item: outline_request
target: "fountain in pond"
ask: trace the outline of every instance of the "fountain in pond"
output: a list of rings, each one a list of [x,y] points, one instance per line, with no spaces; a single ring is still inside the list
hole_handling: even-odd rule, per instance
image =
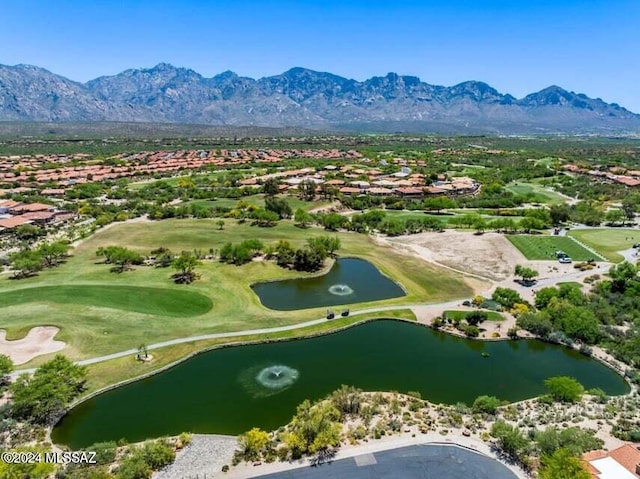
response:
[[[354,290],[350,287],[348,285],[342,284],[335,284],[337,285],[332,285],[328,290],[331,294],[339,296],[345,296],[353,294]]]
[[[255,397],[265,397],[277,394],[287,389],[297,381],[300,375],[299,371],[286,365],[272,365],[265,367],[254,367],[244,371],[239,378],[241,383]]]
[[[299,372],[296,370],[287,366],[279,365],[263,368],[256,376],[256,381],[263,386],[270,389],[281,389],[291,385],[299,378]]]

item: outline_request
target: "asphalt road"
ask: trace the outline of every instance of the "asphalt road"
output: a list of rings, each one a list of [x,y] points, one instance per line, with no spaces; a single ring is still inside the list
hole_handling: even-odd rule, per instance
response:
[[[483,455],[460,447],[447,445],[421,445],[407,447],[347,458],[315,466],[311,466],[268,475],[258,476],[262,479],[517,479],[516,475],[499,462]]]

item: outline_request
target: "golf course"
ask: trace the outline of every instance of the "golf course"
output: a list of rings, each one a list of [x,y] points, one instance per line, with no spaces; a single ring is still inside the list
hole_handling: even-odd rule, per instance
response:
[[[258,228],[247,223],[227,222],[221,230],[214,220],[171,220],[155,222],[146,221],[118,224],[98,232],[71,251],[71,256],[60,266],[42,271],[37,275],[23,280],[10,280],[6,275],[0,282],[0,311],[8,339],[19,339],[35,326],[54,326],[60,329],[55,339],[66,342],[65,355],[78,360],[135,348],[142,342],[149,344],[197,335],[283,326],[323,317],[327,310],[319,307],[296,311],[276,311],[263,307],[250,285],[258,282],[310,277],[328,272],[334,261],[328,261],[324,270],[314,274],[297,272],[279,267],[273,262],[258,260],[239,266],[204,259],[196,269],[199,278],[190,285],[175,284],[171,277],[174,269],[135,265],[130,271],[116,273],[96,255],[97,248],[115,245],[126,247],[143,255],[158,247],[168,248],[173,252],[200,250],[207,252],[220,249],[225,243],[258,238],[267,245],[286,238],[295,247],[303,246],[307,238],[329,234],[318,228],[301,229],[286,221],[271,228]],[[341,240],[340,257],[356,257],[367,261],[402,287],[406,295],[392,299],[357,303],[359,308],[445,301],[470,296],[471,289],[458,274],[435,267],[377,245],[369,236],[351,233],[330,233]],[[42,355],[23,366],[32,367],[45,362],[52,355]],[[179,349],[186,354],[200,347],[192,343]]]

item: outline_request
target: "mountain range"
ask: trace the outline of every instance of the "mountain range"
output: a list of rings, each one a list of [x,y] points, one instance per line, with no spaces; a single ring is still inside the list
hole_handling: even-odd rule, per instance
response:
[[[297,127],[337,131],[475,133],[519,134],[550,133],[588,133],[615,134],[640,131],[640,116],[618,105],[552,86],[519,99],[499,92],[484,82],[469,81],[450,87],[431,85],[414,76],[404,76],[393,73],[360,81],[297,67],[278,75],[256,79],[241,76],[229,71],[207,78],[192,70],[162,63],[150,69],[130,69],[113,76],[103,76],[85,83],[76,82],[39,67],[27,65],[0,66],[0,121],[26,122],[141,122],[244,126]]]

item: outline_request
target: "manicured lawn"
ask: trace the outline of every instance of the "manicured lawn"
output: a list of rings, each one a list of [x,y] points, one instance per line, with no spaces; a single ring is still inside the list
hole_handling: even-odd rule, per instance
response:
[[[507,235],[507,237],[512,244],[521,251],[526,258],[530,260],[556,260],[555,252],[560,250],[563,251],[575,261],[585,261],[595,257],[595,255],[568,237],[527,235]]]
[[[31,303],[39,303],[74,304],[108,308],[153,315],[184,317],[197,316],[207,313],[212,307],[212,302],[210,298],[197,292],[184,289],[156,288],[132,286],[98,285],[58,285],[27,288],[0,293],[0,305],[9,306]]]
[[[385,210],[386,216],[388,218],[392,218],[404,220],[413,219],[435,218],[441,222],[446,225],[451,218],[455,218],[455,215],[451,215],[441,214],[443,215],[425,213],[421,211],[414,211],[392,210]]]
[[[243,201],[256,206],[264,207],[264,194],[258,194],[256,195],[248,196],[241,198],[220,198],[213,200],[194,200],[187,203],[192,204],[197,204],[207,206],[209,207],[234,208],[239,201]],[[287,201],[294,212],[299,208],[307,211],[316,208],[328,205],[330,202],[325,200],[307,201],[302,200],[296,196],[292,195],[279,195],[278,197],[285,199]]]
[[[447,310],[443,312],[443,316],[447,318],[462,320],[466,318],[472,311]],[[493,321],[504,321],[504,316],[498,312],[492,311],[480,311],[487,314],[488,320]]]
[[[514,182],[504,187],[506,190],[518,195],[528,196],[531,202],[547,204],[559,204],[564,203],[566,199],[554,191],[547,190],[544,186],[533,183]]]
[[[325,307],[299,311],[274,311],[264,308],[250,286],[253,282],[309,276],[308,274],[283,269],[271,262],[257,261],[241,266],[229,265],[206,259],[196,270],[202,277],[190,285],[175,285],[171,279],[172,269],[141,266],[120,274],[111,273],[108,265],[101,264],[94,252],[101,246],[122,245],[145,254],[160,246],[168,247],[175,253],[185,250],[219,250],[227,241],[236,243],[248,238],[259,238],[267,245],[286,238],[295,247],[302,246],[309,237],[331,234],[319,228],[299,229],[290,221],[284,221],[272,228],[261,228],[228,220],[223,230],[219,230],[215,220],[171,220],[119,224],[99,232],[76,248],[66,263],[56,268],[41,272],[38,276],[18,281],[0,277],[0,325],[15,339],[37,325],[53,325],[62,329],[55,338],[69,343],[64,353],[73,359],[92,357],[137,347],[143,341],[150,344],[175,338],[202,334],[281,326],[324,317]],[[396,305],[423,302],[438,302],[471,296],[472,292],[461,276],[378,245],[369,236],[353,233],[338,233],[342,243],[339,255],[365,258],[405,288],[407,295],[401,298],[348,305],[352,311],[382,305]],[[140,288],[160,288],[158,296]],[[44,356],[24,366],[29,367],[48,359]],[[24,288],[41,288],[27,292]]]
[[[569,286],[580,289],[583,287],[583,284],[579,282],[573,282],[569,281],[571,282],[559,282],[558,281],[557,286]]]
[[[634,243],[640,242],[640,230],[623,228],[595,228],[593,229],[579,229],[570,231],[569,235],[574,237],[597,251],[612,262],[620,262],[624,258],[616,252],[631,248]]]

